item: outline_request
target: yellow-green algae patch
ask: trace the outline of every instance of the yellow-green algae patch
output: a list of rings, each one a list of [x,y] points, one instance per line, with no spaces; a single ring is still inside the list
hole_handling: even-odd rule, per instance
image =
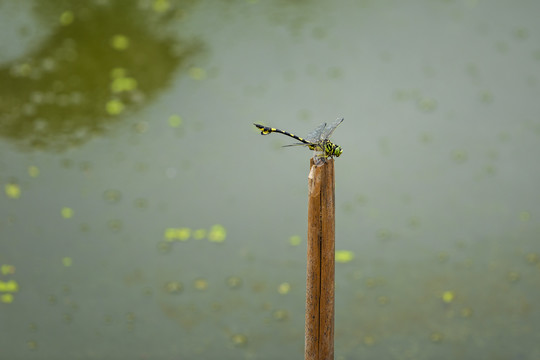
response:
[[[301,242],[302,241],[301,237],[297,235],[294,235],[289,238],[289,242],[291,246],[298,246]]]
[[[174,114],[176,115],[171,115],[168,119],[169,126],[170,126],[174,128],[180,127],[183,122],[182,118],[178,115]]]
[[[71,267],[73,263],[73,262],[72,258],[68,257],[63,257],[62,259],[62,263],[64,267]]]
[[[208,235],[208,240],[212,242],[222,242],[225,240],[226,236],[226,231],[224,227],[221,225],[217,224],[212,226]]]
[[[444,291],[442,295],[442,300],[446,303],[450,303],[454,300],[455,296],[454,292],[450,291]]]
[[[72,11],[64,11],[60,16],[60,23],[61,25],[66,26],[70,24],[74,21],[74,15]]]
[[[68,219],[72,218],[74,214],[74,210],[68,207],[63,207],[61,211],[61,214],[63,218]]]
[[[7,281],[0,281],[0,292],[6,292],[13,293],[18,291],[19,290],[19,286],[17,282],[14,280],[11,280]]]
[[[21,194],[21,189],[19,185],[15,183],[9,183],[5,185],[5,193],[9,198],[16,199],[20,198]]]
[[[346,263],[351,261],[353,260],[355,256],[353,252],[348,250],[337,250],[335,253],[335,258],[336,262],[342,263]]]
[[[277,290],[279,294],[284,295],[289,293],[291,289],[291,287],[290,283],[286,282],[283,283],[282,283],[278,286],[278,290]]]

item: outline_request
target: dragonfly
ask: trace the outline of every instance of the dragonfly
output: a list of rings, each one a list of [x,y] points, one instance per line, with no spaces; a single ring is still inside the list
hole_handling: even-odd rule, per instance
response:
[[[323,123],[316,128],[304,138],[300,137],[289,132],[259,124],[254,124],[257,128],[261,130],[261,135],[268,135],[272,133],[279,133],[293,138],[300,142],[284,146],[304,146],[316,152],[315,153],[313,158],[316,165],[321,165],[325,163],[327,159],[334,157],[339,157],[343,152],[342,147],[333,143],[329,139],[335,130],[344,120],[344,118],[339,118],[331,123]]]

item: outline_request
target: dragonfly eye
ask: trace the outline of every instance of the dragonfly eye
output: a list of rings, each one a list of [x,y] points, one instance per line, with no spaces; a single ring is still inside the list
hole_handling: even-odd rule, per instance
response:
[[[343,150],[341,146],[336,146],[334,150],[334,156],[338,157],[342,154]]]

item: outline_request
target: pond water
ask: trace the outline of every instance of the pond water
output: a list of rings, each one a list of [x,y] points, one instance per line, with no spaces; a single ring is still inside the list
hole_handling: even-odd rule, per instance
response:
[[[289,359],[303,357],[306,260],[307,182],[311,152],[302,147],[282,148],[295,141],[277,133],[262,137],[252,123],[260,123],[304,136],[321,123],[345,117],[331,138],[344,152],[336,161],[336,290],[335,359],[535,359],[539,358],[540,290],[540,165],[540,43],[539,2],[469,1],[234,1],[214,2],[162,0],[65,2],[0,2],[0,289],[0,359]]]

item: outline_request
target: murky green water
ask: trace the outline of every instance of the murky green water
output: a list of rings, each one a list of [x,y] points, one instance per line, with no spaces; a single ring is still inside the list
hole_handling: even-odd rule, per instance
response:
[[[345,152],[336,162],[336,359],[537,359],[540,355],[539,337],[540,269],[540,166],[540,45],[539,4],[534,1],[383,1],[329,2],[241,1],[215,2],[151,0],[133,1],[0,2],[0,288],[0,359],[295,359],[303,358],[308,150],[281,148],[289,139],[276,135],[261,137],[251,123],[263,123],[304,135],[321,122],[346,117],[332,138]]]

